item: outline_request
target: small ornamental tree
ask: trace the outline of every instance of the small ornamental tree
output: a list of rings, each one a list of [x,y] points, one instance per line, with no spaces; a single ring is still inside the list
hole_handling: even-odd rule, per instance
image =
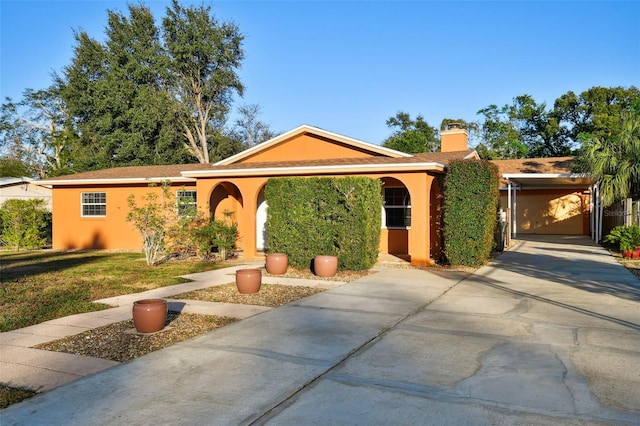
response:
[[[221,260],[225,260],[228,253],[233,251],[238,235],[237,225],[232,219],[231,214],[225,213],[225,220],[208,219],[193,205],[194,199],[176,199],[172,193],[170,184],[164,183],[160,191],[150,192],[142,197],[142,203],[138,204],[134,195],[130,195],[128,199],[129,211],[127,218],[141,234],[143,241],[143,250],[148,265],[152,266],[160,263],[170,255],[187,256],[199,255],[203,259],[210,257],[213,249],[218,250]]]
[[[0,239],[3,244],[16,251],[23,249],[39,249],[46,245],[47,241],[48,230],[51,226],[51,217],[45,206],[45,201],[41,199],[31,199],[27,200],[19,199],[9,199],[0,208],[0,222],[2,226],[0,230]]]
[[[135,195],[131,194],[128,198],[128,205],[130,210],[126,220],[133,223],[134,227],[140,232],[143,240],[143,249],[147,264],[151,266],[156,265],[161,261],[165,251],[165,236],[167,232],[168,225],[174,221],[176,208],[172,200],[171,193],[168,185],[163,185],[160,193],[156,192],[149,192],[141,198],[144,204],[140,205],[136,202]]]
[[[445,180],[444,205],[444,229],[445,253],[448,260],[451,264],[457,265],[478,266],[483,264],[488,260],[494,241],[494,233],[497,221],[497,210],[499,202],[499,175],[497,166],[487,161],[469,160],[459,160],[450,162]]]

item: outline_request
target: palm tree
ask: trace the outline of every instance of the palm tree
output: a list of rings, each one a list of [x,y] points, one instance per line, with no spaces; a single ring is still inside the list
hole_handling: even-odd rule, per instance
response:
[[[604,137],[591,136],[585,142],[582,159],[586,170],[594,179],[600,183],[600,192],[604,207],[608,206],[619,200],[629,197],[635,189],[640,188],[640,111],[629,110],[622,113],[621,129],[619,133]]]

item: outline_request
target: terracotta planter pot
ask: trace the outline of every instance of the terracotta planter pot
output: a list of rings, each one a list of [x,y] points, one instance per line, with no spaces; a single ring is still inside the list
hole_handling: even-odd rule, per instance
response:
[[[626,250],[622,252],[623,258],[631,258],[633,253],[632,254],[632,250]]]
[[[168,310],[167,300],[162,299],[146,299],[142,300],[134,301],[133,312],[133,319],[136,330],[141,333],[150,333],[159,331],[163,329],[166,321]]]
[[[269,274],[280,275],[285,274],[288,267],[288,255],[283,253],[272,253],[266,255],[266,263],[265,261],[266,270]]]
[[[338,259],[336,256],[322,255],[314,257],[314,271],[315,275],[322,277],[332,277],[336,275],[338,268]]]
[[[236,271],[236,285],[240,293],[245,294],[251,294],[256,293],[260,290],[261,286],[261,271],[258,269],[240,269]]]
[[[640,247],[635,247],[632,253],[632,259],[639,259],[640,257]]]

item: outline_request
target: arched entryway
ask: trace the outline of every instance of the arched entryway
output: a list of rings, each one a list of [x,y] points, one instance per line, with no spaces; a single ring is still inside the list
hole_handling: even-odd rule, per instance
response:
[[[220,182],[214,189],[211,194],[209,203],[211,215],[217,219],[224,219],[226,215],[232,213],[236,222],[244,205],[243,204],[242,194],[236,185],[230,182]]]
[[[241,192],[236,185],[230,182],[222,182],[215,186],[215,187],[211,193],[209,201],[209,207],[211,216],[219,220],[231,220],[237,222],[241,214],[243,207],[243,200]]]
[[[409,231],[411,227],[411,197],[407,187],[403,182],[395,178],[389,177],[384,177],[380,179],[383,183],[382,190],[383,201],[382,218],[381,249],[386,249],[387,253],[403,257],[408,257],[409,249]]]

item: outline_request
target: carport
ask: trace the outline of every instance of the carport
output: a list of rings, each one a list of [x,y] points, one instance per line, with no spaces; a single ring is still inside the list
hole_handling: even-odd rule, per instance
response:
[[[516,238],[518,234],[552,234],[591,235],[596,241],[600,239],[602,207],[598,202],[597,187],[590,178],[583,174],[565,173],[502,173],[504,187],[501,188],[501,205],[507,212],[508,229],[507,234],[512,238]]]

